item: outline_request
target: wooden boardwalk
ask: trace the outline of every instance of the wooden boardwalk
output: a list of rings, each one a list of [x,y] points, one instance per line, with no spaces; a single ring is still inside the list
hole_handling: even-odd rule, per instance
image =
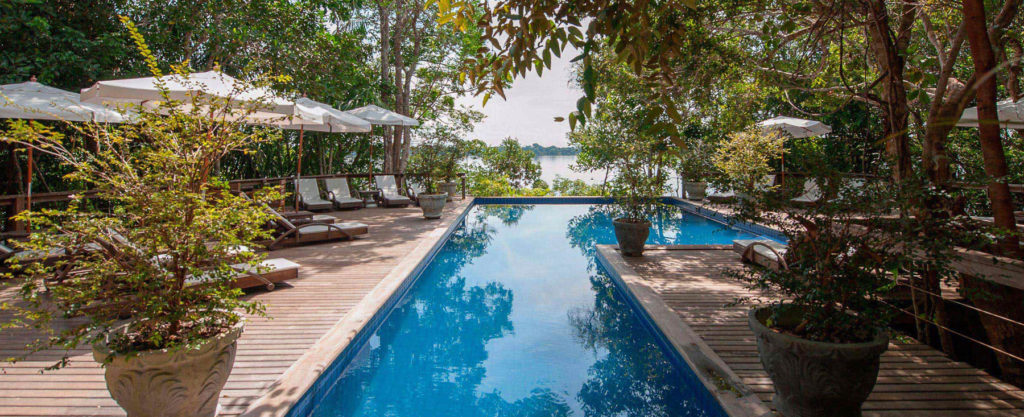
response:
[[[759,360],[754,337],[747,324],[747,307],[725,305],[749,293],[739,283],[721,275],[723,269],[740,266],[739,256],[729,250],[710,250],[660,249],[646,252],[643,258],[625,258],[626,263],[644,280],[643,284],[657,292],[671,310],[680,316],[762,401],[769,404],[773,391],[771,382]],[[948,359],[944,354],[926,345],[912,341],[892,343],[888,352],[883,355],[878,383],[864,406],[864,416],[942,417],[947,416],[1024,416],[1024,391],[966,364]]]
[[[265,392],[296,360],[308,350],[429,234],[450,224],[469,203],[468,199],[450,204],[442,221],[424,221],[419,208],[389,209],[372,208],[333,213],[343,219],[363,222],[370,226],[370,233],[356,240],[292,247],[267,253],[268,257],[284,257],[300,264],[299,277],[270,292],[259,290],[246,295],[265,304],[269,318],[249,317],[245,331],[240,340],[235,365],[221,398],[221,415],[238,415]],[[41,374],[38,370],[60,357],[61,351],[44,351],[14,365],[0,363],[0,416],[124,416],[123,412],[109,396],[103,377],[103,369],[91,358],[91,350],[87,347],[72,351],[72,364],[66,368]],[[0,331],[0,359],[22,354],[20,349],[32,333]],[[13,289],[5,288],[0,295],[0,302],[13,296]]]

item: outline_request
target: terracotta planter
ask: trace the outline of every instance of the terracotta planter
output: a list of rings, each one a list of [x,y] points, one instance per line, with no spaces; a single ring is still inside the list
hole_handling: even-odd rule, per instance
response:
[[[780,414],[787,417],[855,417],[861,415],[861,407],[876,383],[881,355],[888,347],[888,335],[880,330],[871,342],[842,344],[812,341],[774,331],[763,324],[771,312],[768,308],[755,308],[749,312],[749,325],[756,337],[760,360],[774,384],[773,404]],[[783,326],[793,324],[798,320],[797,314],[792,314],[791,318],[781,317],[779,321]]]
[[[454,182],[445,182],[440,184],[440,188],[443,192],[447,194],[447,201],[451,202],[457,193],[457,184]]]
[[[219,395],[232,369],[238,341],[245,325],[241,321],[228,331],[208,340],[195,349],[181,350],[154,350],[141,352],[134,356],[118,355],[101,344],[93,345],[94,360],[103,364],[109,356],[113,356],[112,361],[105,365],[105,378],[108,390],[117,403],[126,411],[129,417],[214,417],[217,413]]]
[[[703,200],[706,194],[707,184],[706,182],[690,182],[688,181],[684,183],[684,188],[685,194],[687,199],[692,200]]]
[[[437,219],[441,218],[447,199],[447,194],[422,194],[418,196],[418,201],[423,213],[424,218],[429,219]]]
[[[637,257],[642,256],[645,243],[650,232],[651,222],[646,220],[628,219],[617,219],[613,221],[615,234],[621,251],[625,256]]]

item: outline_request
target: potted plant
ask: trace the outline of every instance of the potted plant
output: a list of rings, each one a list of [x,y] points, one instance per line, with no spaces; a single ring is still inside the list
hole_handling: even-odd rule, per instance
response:
[[[221,115],[244,115],[262,105],[254,101],[244,106],[226,99],[201,98],[203,102],[183,103],[171,99],[163,89],[165,100],[155,108],[136,107],[132,125],[67,124],[63,132],[36,122],[14,121],[0,139],[47,153],[70,168],[69,179],[97,191],[95,197],[109,203],[110,211],[89,209],[82,199],[73,199],[67,208],[23,212],[20,219],[31,222],[34,233],[21,248],[61,254],[55,263],[13,264],[25,303],[7,305],[14,317],[0,328],[22,325],[46,330],[46,335],[27,347],[25,357],[52,346],[66,351],[83,343],[93,344],[94,358],[104,366],[108,391],[129,416],[215,416],[220,392],[232,369],[237,341],[245,326],[240,311],[261,314],[261,305],[239,299],[241,292],[232,285],[237,272],[230,265],[245,263],[258,270],[259,256],[237,249],[268,237],[262,226],[270,218],[257,202],[281,197],[269,194],[256,195],[256,203],[230,193],[226,183],[211,176],[218,160],[229,152],[242,151],[249,145],[277,139],[275,130],[242,128]],[[134,26],[125,22],[155,75],[161,74]],[[82,142],[96,144],[100,152],[80,152]],[[51,368],[66,366],[69,360],[65,354]]]
[[[418,195],[417,200],[423,212],[424,219],[439,219],[442,215],[446,202],[450,198],[447,193],[439,192],[438,181],[444,174],[444,164],[448,156],[449,151],[446,144],[436,138],[429,138],[414,148],[409,159],[409,170],[424,174],[420,179],[427,192]]]
[[[666,180],[662,170],[654,162],[661,159],[646,151],[647,147],[644,143],[623,144],[624,149],[618,158],[620,162],[617,166],[618,171],[612,182],[612,191],[616,204],[615,208],[618,213],[613,221],[614,230],[622,255],[636,257],[642,255],[647,238],[649,236],[651,223],[649,219],[654,215],[665,187]]]
[[[678,169],[684,179],[683,190],[687,199],[699,201],[705,198],[708,182],[714,170],[712,158],[716,144],[707,136],[689,138],[686,142],[687,146],[679,150],[679,162]]]
[[[819,183],[830,185],[822,192],[830,198],[813,208],[794,208],[784,195],[762,191],[740,205],[738,220],[758,222],[781,230],[790,242],[783,256],[786,267],[775,270],[753,266],[729,272],[753,290],[765,292],[775,301],[753,307],[749,315],[749,326],[755,334],[760,358],[774,385],[774,405],[781,414],[790,417],[860,415],[861,406],[872,390],[878,375],[880,356],[889,347],[887,325],[895,312],[882,300],[894,286],[892,271],[928,271],[947,277],[954,276],[949,262],[957,256],[948,241],[923,236],[919,219],[911,215],[910,207],[929,189],[909,182],[896,186],[889,184],[870,184],[862,188],[832,174],[818,177]],[[932,221],[926,227],[936,234],[946,229],[952,237],[954,219]]]

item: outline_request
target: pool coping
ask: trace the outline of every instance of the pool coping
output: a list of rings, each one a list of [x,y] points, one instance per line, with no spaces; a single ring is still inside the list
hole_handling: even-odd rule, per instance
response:
[[[660,332],[671,346],[682,358],[711,395],[716,399],[726,413],[731,417],[759,417],[772,415],[772,411],[735,373],[678,314],[673,311],[655,290],[646,285],[644,280],[623,258],[616,245],[596,245],[597,258],[606,271],[617,284],[623,284],[627,297],[635,304],[640,306],[647,317]],[[646,245],[645,250],[724,250],[731,249],[731,245]]]
[[[467,197],[469,202],[448,225],[436,227],[385,276],[372,290],[287,369],[271,387],[261,390],[258,399],[252,403],[241,413],[240,417],[283,417],[289,415],[301,402],[309,400],[316,383],[344,353],[356,338],[369,335],[363,330],[386,319],[377,313],[388,310],[388,304],[396,303],[409,288],[419,272],[440,249],[446,239],[462,222],[476,203],[474,197]]]

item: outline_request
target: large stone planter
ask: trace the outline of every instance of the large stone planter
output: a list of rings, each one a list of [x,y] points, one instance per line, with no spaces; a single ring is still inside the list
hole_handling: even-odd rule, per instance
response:
[[[127,412],[128,417],[212,417],[216,415],[220,393],[232,369],[237,347],[237,340],[242,334],[244,323],[240,321],[231,330],[208,340],[195,349],[145,351],[131,357],[116,354],[102,344],[93,345],[94,360],[104,364],[109,357],[114,356],[105,366],[105,378],[108,390],[117,403]]]
[[[622,254],[626,256],[637,257],[642,256],[645,243],[650,232],[651,222],[646,220],[630,219],[617,219],[613,221],[615,234]]]
[[[707,184],[706,182],[692,182],[688,181],[684,183],[684,188],[685,194],[687,199],[692,200],[703,200],[706,194]]]
[[[755,335],[761,362],[773,382],[775,391],[772,403],[781,415],[788,417],[855,417],[861,415],[861,406],[871,392],[877,380],[880,356],[888,347],[888,335],[880,330],[872,342],[843,344],[812,341],[774,331],[763,324],[771,312],[768,308],[754,308],[749,313],[749,326]],[[793,314],[791,318],[780,317],[781,326],[796,325],[797,315]]]
[[[423,212],[423,216],[427,219],[437,219],[441,218],[447,199],[447,194],[422,194],[418,196],[419,204]]]
[[[451,202],[457,193],[457,184],[454,182],[444,182],[440,184],[440,188],[443,192],[447,194],[447,201]]]

